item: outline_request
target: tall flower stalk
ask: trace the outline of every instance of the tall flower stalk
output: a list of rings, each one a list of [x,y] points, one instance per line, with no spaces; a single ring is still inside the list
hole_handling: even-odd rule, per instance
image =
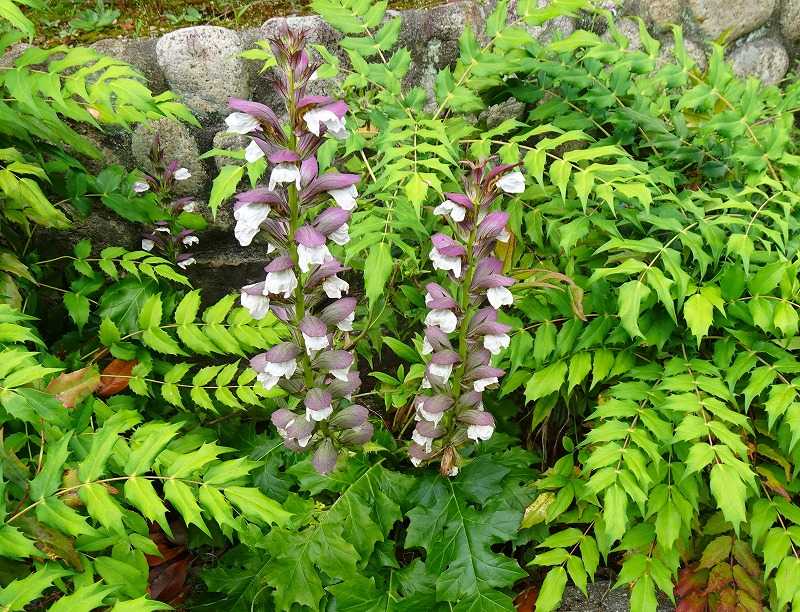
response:
[[[356,204],[358,175],[322,171],[315,154],[327,137],[346,138],[346,103],[326,97],[305,94],[318,66],[306,52],[304,33],[286,30],[268,41],[277,63],[272,75],[273,85],[284,101],[286,118],[283,122],[273,110],[261,103],[231,98],[231,113],[226,120],[230,132],[249,135],[252,140],[245,153],[249,162],[265,157],[271,166],[268,184],[237,195],[234,207],[235,235],[242,246],[250,245],[260,232],[267,241],[266,251],[273,256],[266,266],[264,280],[241,288],[241,303],[258,320],[272,310],[291,330],[291,338],[254,357],[250,362],[264,388],[280,387],[289,393],[283,405],[271,417],[287,448],[299,452],[313,452],[312,463],[321,474],[333,470],[341,454],[370,440],[374,432],[365,407],[351,403],[350,398],[361,384],[352,353],[341,349],[353,325],[357,300],[346,295],[350,285],[337,275],[346,270],[331,251],[349,242],[348,221]]]
[[[447,272],[450,290],[434,281],[427,285],[425,300],[428,310],[423,342],[423,354],[430,355],[420,393],[415,399],[416,423],[409,451],[412,463],[419,465],[439,460],[442,474],[452,477],[458,473],[460,460],[458,448],[468,443],[487,440],[493,435],[495,424],[493,415],[483,407],[483,393],[486,388],[497,384],[504,371],[491,365],[492,358],[510,345],[509,326],[498,321],[498,310],[514,303],[509,287],[514,283],[513,279],[502,274],[503,263],[493,255],[496,243],[508,241],[508,213],[501,211],[490,212],[490,208],[502,193],[521,193],[525,187],[524,178],[514,165],[465,162],[469,169],[463,180],[464,193],[446,193],[444,202],[433,210],[447,220],[452,236],[437,232],[433,237],[430,258],[435,269]]]

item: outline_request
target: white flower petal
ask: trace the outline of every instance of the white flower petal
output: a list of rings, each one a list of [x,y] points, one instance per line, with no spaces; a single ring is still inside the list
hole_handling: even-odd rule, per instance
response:
[[[183,181],[188,180],[192,176],[188,169],[182,167],[175,171],[173,178],[177,181]]]
[[[199,239],[197,236],[193,235],[186,235],[182,240],[182,244],[185,246],[190,246],[194,244],[199,244]]]
[[[492,287],[487,290],[487,297],[493,308],[498,309],[506,305],[513,305],[513,294],[505,287]]]
[[[133,184],[133,191],[136,193],[142,193],[146,192],[151,188],[148,182],[142,181],[138,181]]]
[[[456,329],[458,322],[457,316],[452,311],[444,309],[432,309],[427,315],[425,321],[425,325],[438,327],[443,333],[451,333]]]
[[[309,420],[316,421],[318,422],[326,419],[332,414],[333,410],[333,406],[329,406],[321,410],[312,410],[307,407],[306,410],[306,418]]]
[[[331,299],[340,299],[344,293],[345,295],[349,289],[349,285],[347,282],[335,275],[331,275],[325,279],[322,284],[323,289],[327,297]]]
[[[265,157],[265,153],[261,148],[255,141],[251,141],[249,145],[245,148],[245,160],[249,163],[253,163]]]
[[[178,267],[185,269],[192,265],[196,263],[196,259],[194,257],[190,257],[181,261],[177,262]]]
[[[337,324],[337,328],[342,331],[354,331],[352,326],[354,321],[355,316],[355,312],[353,312],[344,319]]]
[[[327,336],[309,336],[302,332],[307,354],[311,355],[317,351],[327,348],[329,344]]]
[[[261,295],[252,295],[242,290],[240,299],[242,307],[248,310],[249,313],[253,319],[260,320],[264,318],[268,312],[270,302],[269,298]]]
[[[483,426],[479,425],[469,425],[467,431],[467,438],[477,441],[480,440],[489,440],[492,436],[495,429],[493,425],[487,425]]]
[[[344,118],[340,118],[333,112],[324,108],[316,108],[308,111],[303,116],[308,130],[316,136],[320,136],[320,126],[324,125],[333,136],[340,139],[345,138],[347,135]]]
[[[497,384],[499,382],[497,377],[490,377],[486,378],[480,379],[474,381],[473,384],[474,391],[478,392],[482,392],[489,386],[493,384]]]
[[[423,337],[422,350],[422,355],[428,355],[432,353],[433,352],[433,348],[429,341],[427,337]]]
[[[434,247],[431,251],[429,255],[435,269],[446,271],[452,271],[455,278],[459,278],[461,274],[462,261],[460,257],[451,257],[443,255]]]
[[[343,246],[350,242],[349,227],[347,223],[345,223],[327,236],[328,238],[336,244],[340,246]]]
[[[465,220],[466,213],[466,209],[463,207],[449,200],[446,200],[434,209],[434,214],[450,216],[453,221],[459,223]]]
[[[270,294],[282,294],[286,298],[290,298],[297,286],[298,282],[293,270],[290,268],[277,272],[271,272],[267,274],[265,281],[265,291]]]
[[[320,265],[333,258],[328,248],[325,244],[317,247],[307,247],[299,243],[297,247],[298,264],[302,272],[308,272],[312,265]]]
[[[425,420],[430,422],[436,427],[443,417],[445,412],[430,413],[426,412],[422,406],[418,404],[417,410],[418,414]]]
[[[505,349],[509,347],[510,343],[510,336],[506,334],[500,334],[498,335],[488,335],[484,336],[483,341],[484,348],[490,351],[491,355],[497,355]]]
[[[258,120],[247,113],[239,112],[234,112],[226,117],[225,122],[228,128],[227,132],[239,134],[246,134],[260,129],[260,124]]]
[[[259,230],[261,224],[268,216],[271,210],[270,206],[265,204],[248,204],[240,207],[234,212],[234,219],[237,221],[234,229],[234,234],[241,246],[249,246],[252,240]]]
[[[441,384],[448,381],[453,369],[453,364],[448,364],[442,365],[431,363],[429,366],[429,373],[434,376],[439,380]]]
[[[523,193],[525,189],[525,180],[523,174],[519,171],[515,171],[502,176],[497,182],[497,186],[506,193],[513,194]]]
[[[328,192],[336,202],[339,207],[347,211],[351,211],[356,208],[358,192],[355,185],[350,186],[345,188],[329,190]]]
[[[294,182],[297,188],[300,189],[301,183],[301,177],[299,169],[295,164],[289,163],[282,163],[275,166],[272,171],[270,176],[268,189],[273,191],[278,183],[290,183]]]
[[[412,441],[416,442],[420,446],[424,447],[426,453],[430,453],[432,448],[432,444],[435,439],[421,435],[416,429],[412,433]]]
[[[262,385],[266,390],[270,390],[276,386],[280,379],[280,376],[276,376],[265,373],[260,373],[257,375],[257,379]]]
[[[141,240],[141,249],[145,251],[152,251],[155,245],[154,241],[150,239],[145,238]]]

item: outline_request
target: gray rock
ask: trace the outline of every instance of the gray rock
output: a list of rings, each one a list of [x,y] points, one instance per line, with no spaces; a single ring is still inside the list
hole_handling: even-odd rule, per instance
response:
[[[478,115],[478,121],[485,122],[487,128],[492,129],[508,119],[514,119],[521,120],[524,115],[526,106],[523,102],[511,98],[503,102],[489,107]]]
[[[433,100],[434,83],[439,70],[447,66],[454,64],[459,55],[458,39],[468,24],[474,26],[479,23],[482,16],[478,6],[468,0],[422,9],[411,9],[400,12],[403,21],[398,45],[407,47],[412,57],[412,63],[406,78],[407,86],[421,86],[428,95],[429,100]],[[473,26],[474,31],[480,29]]]
[[[213,148],[218,149],[233,150],[242,149],[246,147],[250,144],[251,140],[248,136],[228,132],[223,130],[216,133],[213,138]],[[219,169],[226,165],[233,164],[240,164],[241,161],[231,157],[219,156],[213,158],[217,168]]]
[[[786,73],[789,65],[789,57],[787,51],[778,40],[769,38],[746,42],[731,52],[729,57],[734,73],[741,77],[755,76],[761,80],[764,85],[773,85],[779,83]]]
[[[543,42],[549,42],[555,39],[562,39],[567,37],[573,33],[576,29],[576,22],[574,18],[563,16],[548,21],[538,26],[525,25],[525,27],[534,38]],[[551,0],[538,0],[538,7],[541,8],[547,7],[551,2]],[[516,11],[516,2],[511,10]]]
[[[171,89],[194,111],[203,115],[227,112],[228,97],[248,98],[250,92],[244,60],[238,56],[243,50],[239,34],[226,28],[211,26],[194,26],[166,34],[157,42],[156,51],[158,64],[163,72]]]
[[[599,580],[587,585],[588,598],[575,587],[570,585],[565,590],[559,612],[628,612],[630,608],[630,595],[628,590],[623,588],[613,589],[613,582],[604,580]],[[675,609],[666,597],[659,593],[658,612],[669,612]]]
[[[627,48],[630,51],[642,50],[642,44],[639,29],[639,24],[636,20],[629,18],[621,18],[615,22],[616,27],[621,35],[625,37],[628,41]],[[610,41],[614,40],[613,36],[610,30],[604,33],[601,37],[603,40]]]
[[[783,0],[783,2],[779,16],[780,29],[783,36],[787,41],[793,44],[800,44],[800,0]]]
[[[155,93],[162,93],[168,89],[166,80],[158,64],[156,53],[157,39],[127,39],[116,38],[99,40],[90,46],[100,53],[128,63],[142,73],[146,79],[151,90]]]
[[[681,15],[685,5],[685,0],[642,0],[642,12],[638,14],[660,29],[679,23],[681,19]]]
[[[205,167],[199,159],[198,144],[190,131],[185,125],[170,119],[165,118],[138,126],[134,132],[131,145],[133,157],[138,166],[143,169],[148,170],[152,168],[149,155],[155,134],[159,134],[165,155],[166,161],[176,160],[192,174],[191,179],[176,183],[176,192],[180,195],[200,195],[205,189],[208,174]]]
[[[17,43],[8,48],[8,49],[0,58],[0,67],[5,68],[12,67],[17,59],[27,50],[33,46],[27,43]]]
[[[700,30],[709,38],[716,39],[725,32],[729,32],[729,39],[733,40],[756,29],[768,21],[774,11],[778,0],[688,0],[688,6]]]
[[[697,67],[700,72],[705,72],[708,66],[706,53],[702,45],[690,39],[684,38],[683,43],[688,56],[694,61]],[[657,69],[668,63],[676,63],[677,61],[674,54],[675,46],[674,40],[670,35],[663,43],[657,59]]]

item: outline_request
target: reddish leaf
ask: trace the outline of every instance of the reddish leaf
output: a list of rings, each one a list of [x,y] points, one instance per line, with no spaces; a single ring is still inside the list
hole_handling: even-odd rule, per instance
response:
[[[678,582],[675,587],[674,592],[677,597],[685,597],[695,591],[700,591],[704,589],[708,578],[709,572],[705,569],[698,569],[691,567],[687,567],[680,571]]]
[[[170,562],[154,567],[150,569],[148,590],[151,597],[167,603],[174,604],[182,602],[188,594],[188,587],[186,581],[191,560],[187,554]]]
[[[535,587],[530,587],[518,595],[514,600],[517,612],[534,612],[538,593],[538,589]]]
[[[763,598],[763,587],[747,573],[742,566],[737,564],[733,568],[733,574],[740,597],[741,595],[741,590],[747,593],[753,598],[759,600]]]
[[[101,397],[107,397],[121,392],[128,388],[132,370],[138,363],[137,360],[126,361],[118,359],[113,359],[106,367],[101,374],[101,382],[97,390],[97,394]]]
[[[736,591],[732,588],[728,588],[720,592],[719,596],[720,596],[719,602],[715,609],[716,612],[736,612],[737,606],[737,602]]]
[[[676,612],[704,612],[706,609],[707,601],[707,597],[703,594],[699,592],[692,592],[686,597],[681,599],[677,605]]]
[[[758,580],[762,577],[764,571],[759,561],[754,557],[748,544],[738,539],[733,546],[733,555],[736,560],[747,572],[750,576]]]
[[[91,366],[73,372],[62,374],[52,380],[47,387],[47,391],[55,396],[66,408],[73,408],[81,401],[93,393],[100,384],[100,376],[96,366]]]
[[[719,592],[726,588],[733,580],[732,570],[730,564],[726,562],[721,562],[714,566],[710,572],[706,589],[706,593]]]

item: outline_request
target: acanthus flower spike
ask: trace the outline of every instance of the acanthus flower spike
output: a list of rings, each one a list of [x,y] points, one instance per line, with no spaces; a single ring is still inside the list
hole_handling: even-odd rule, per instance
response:
[[[512,304],[514,299],[508,288],[514,284],[514,279],[503,274],[503,263],[492,255],[496,241],[507,240],[509,215],[502,211],[489,211],[488,207],[501,196],[502,192],[519,193],[524,190],[524,179],[515,164],[492,165],[485,161],[480,163],[464,162],[468,169],[463,181],[464,193],[444,193],[445,201],[434,209],[434,214],[446,216],[455,237],[440,233],[433,234],[430,256],[434,269],[448,272],[447,284],[430,283],[426,285],[425,304],[428,310],[425,320],[426,327],[421,352],[427,362],[420,392],[415,401],[417,423],[408,452],[414,466],[438,460],[443,476],[457,476],[464,461],[457,448],[467,443],[487,441],[495,431],[494,415],[484,409],[483,393],[498,384],[505,371],[492,365],[492,358],[510,346],[511,326],[498,321],[498,308]],[[457,334],[457,345],[451,342],[450,334]]]
[[[361,384],[354,353],[344,349],[345,332],[353,329],[358,300],[345,296],[350,286],[340,275],[347,269],[330,254],[329,244],[344,245],[349,239],[350,210],[356,207],[358,175],[337,173],[331,168],[321,168],[315,154],[327,137],[346,138],[345,103],[326,97],[306,95],[306,85],[320,65],[305,50],[305,35],[287,29],[267,41],[277,62],[271,79],[275,90],[284,100],[287,119],[282,124],[274,110],[255,102],[233,99],[229,102],[233,112],[226,121],[230,130],[252,138],[244,154],[248,163],[266,157],[270,166],[267,184],[238,195],[234,210],[236,239],[244,246],[250,245],[259,231],[267,240],[267,252],[277,251],[265,268],[266,277],[241,288],[241,302],[254,318],[264,318],[270,311],[288,327],[293,341],[281,343],[250,360],[260,382],[267,390],[277,386],[302,401],[303,415],[281,408],[271,417],[287,449],[311,453],[311,464],[322,474],[334,470],[339,460],[370,440],[374,430],[364,407],[352,405],[350,399]]]

